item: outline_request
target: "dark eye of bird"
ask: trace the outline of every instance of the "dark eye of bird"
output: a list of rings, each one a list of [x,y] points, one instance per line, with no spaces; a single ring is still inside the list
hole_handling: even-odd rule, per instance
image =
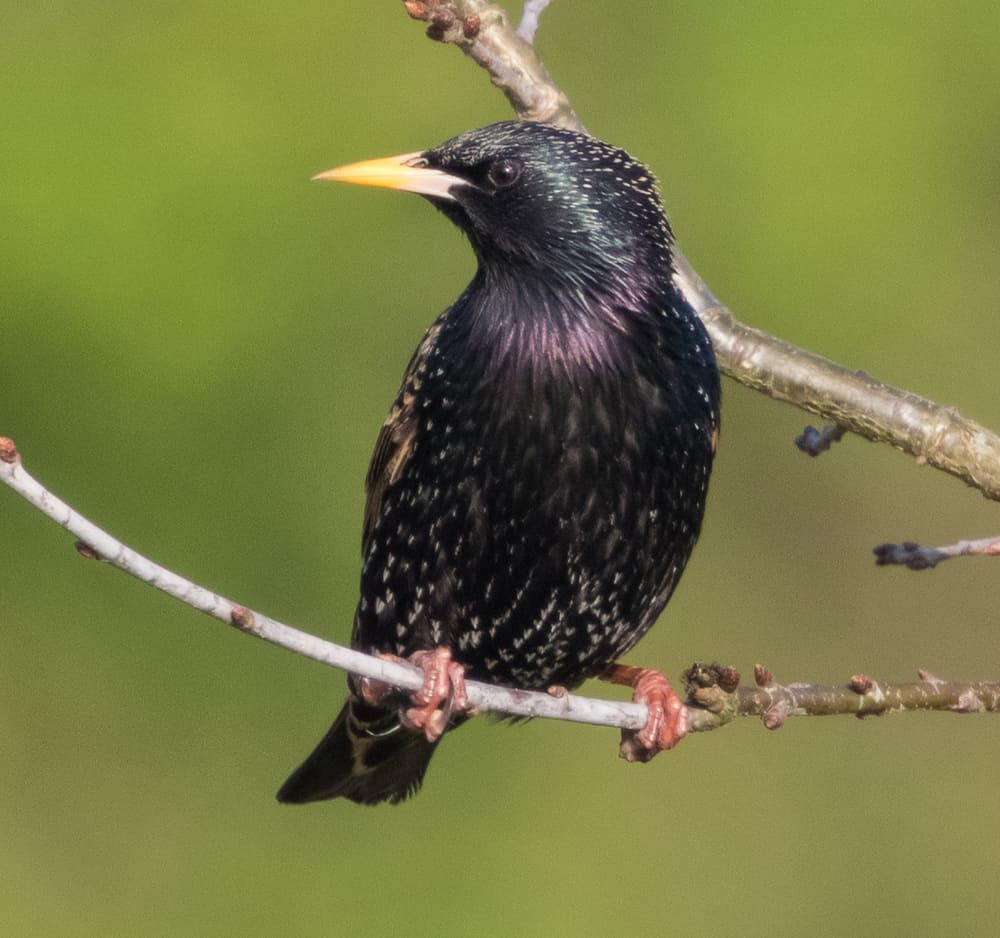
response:
[[[524,165],[517,159],[505,158],[492,163],[489,167],[487,174],[488,181],[496,188],[501,189],[506,188],[514,184],[520,176]]]

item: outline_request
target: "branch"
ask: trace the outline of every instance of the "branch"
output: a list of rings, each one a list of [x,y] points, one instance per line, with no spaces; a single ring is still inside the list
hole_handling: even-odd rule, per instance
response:
[[[757,688],[739,687],[739,673],[731,667],[695,664],[684,673],[689,709],[689,733],[717,729],[739,716],[758,715],[769,729],[779,728],[788,716],[846,713],[861,715],[897,710],[930,709],[957,712],[996,712],[1000,707],[1000,682],[944,683],[924,673],[919,684],[880,685],[861,675],[844,688],[802,684],[778,685],[761,665],[755,669]],[[0,480],[52,520],[77,537],[76,550],[86,558],[104,561],[190,606],[244,632],[327,665],[411,691],[419,690],[423,679],[420,670],[410,665],[377,658],[308,634],[227,599],[159,565],[123,544],[54,495],[25,470],[13,440],[0,436]],[[470,708],[516,716],[548,718],[635,730],[645,726],[647,710],[643,704],[596,699],[570,694],[559,696],[467,681]]]
[[[788,716],[801,715],[819,716],[849,714],[861,717],[908,711],[931,710],[967,713],[1000,711],[1000,682],[959,683],[942,681],[926,670],[919,670],[920,682],[899,684],[879,683],[866,674],[854,674],[846,686],[827,686],[796,683],[785,685],[776,684],[767,669],[757,664],[755,668],[756,689],[738,688],[738,715],[749,713],[760,715],[766,728],[779,729]]]
[[[678,251],[675,279],[708,325],[723,371],[749,386],[819,414],[870,439],[887,442],[962,478],[993,498],[1000,497],[1000,438],[928,400],[883,385],[737,322]],[[967,713],[1000,710],[1000,682],[953,683],[921,671],[917,684],[881,684],[859,673],[843,688],[799,683],[780,685],[761,665],[755,668],[756,687],[741,687],[736,669],[696,664],[685,672],[691,732],[714,729],[739,716],[757,715],[770,730],[780,727],[788,716],[850,713],[859,715],[922,709]],[[320,662],[406,690],[417,690],[423,681],[419,670],[409,665],[380,659],[318,638],[239,605],[143,557],[80,515],[26,472],[13,441],[0,436],[0,480],[77,538],[77,550],[85,557],[102,560],[198,610],[250,634]],[[508,26],[502,10],[480,0],[405,0],[409,15],[428,21],[431,38],[456,44],[487,70],[523,119],[547,120],[582,130],[579,120],[534,53],[531,42],[547,0],[529,0],[519,36]],[[559,696],[468,682],[469,705],[476,710],[637,729],[647,722],[645,705],[565,695]],[[999,553],[997,541],[991,540],[923,550],[917,545],[902,545],[928,565],[961,553]],[[836,438],[831,433],[811,442],[819,448]]]
[[[488,73],[494,85],[502,91],[519,117],[526,120],[546,121],[570,128],[582,129],[582,124],[562,90],[558,87],[534,52],[531,44],[508,25],[505,12],[498,6],[478,0],[458,0],[451,2],[436,0],[403,0],[410,17],[428,22],[427,36],[435,40],[456,45]],[[545,4],[537,4],[529,10],[525,32],[534,37],[530,18],[533,11],[537,27],[537,18]]]
[[[912,570],[920,570],[932,568],[944,560],[961,556],[1000,556],[1000,537],[995,536],[976,540],[962,540],[954,544],[942,547],[923,547],[916,542],[888,543],[879,545],[872,550],[876,556],[876,565],[903,565]]]
[[[711,336],[721,370],[744,385],[815,414],[869,440],[889,444],[934,467],[958,477],[990,498],[1000,500],[1000,436],[949,408],[912,393],[885,384],[739,322],[707,286],[679,249],[675,249],[675,282],[701,316]],[[410,16],[429,22],[428,34],[433,39],[456,45],[489,73],[492,82],[503,91],[520,119],[549,121],[581,132],[585,129],[567,99],[540,62],[532,46],[509,25],[503,9],[484,0],[404,0]],[[536,22],[523,32],[534,35],[539,3],[529,9]]]
[[[163,567],[136,552],[80,514],[48,490],[25,470],[13,440],[0,436],[0,479],[36,508],[76,537],[78,552],[86,558],[102,560],[195,609],[249,634],[327,665],[411,691],[420,689],[423,679],[420,670],[408,664],[384,660],[313,636],[231,601]],[[569,695],[561,697],[472,682],[467,683],[470,705],[476,709],[529,717],[534,716],[635,729],[645,726],[646,705],[590,699]]]

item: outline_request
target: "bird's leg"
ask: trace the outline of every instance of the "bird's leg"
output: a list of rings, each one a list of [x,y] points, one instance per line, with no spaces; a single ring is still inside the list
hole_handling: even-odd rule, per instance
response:
[[[429,742],[434,742],[443,734],[453,713],[468,708],[464,666],[451,660],[451,651],[444,647],[416,652],[407,659],[388,653],[377,653],[375,657],[399,663],[407,661],[423,671],[423,685],[409,696],[414,706],[400,709],[401,724],[412,730],[422,730]],[[382,704],[398,691],[393,685],[373,678],[362,678],[358,683],[358,692],[365,703],[373,706]]]
[[[422,731],[429,742],[434,742],[446,731],[452,712],[468,708],[464,666],[452,660],[450,649],[442,647],[432,650],[419,651],[410,656],[409,661],[423,671],[424,678],[422,687],[410,697],[415,706],[401,710],[401,722],[410,729]]]
[[[612,663],[605,671],[598,675],[599,679],[633,688],[633,701],[645,704],[648,710],[648,717],[645,726],[639,730],[622,729],[620,756],[627,761],[649,762],[660,751],[673,748],[688,731],[688,711],[682,700],[676,693],[663,673],[655,670]]]

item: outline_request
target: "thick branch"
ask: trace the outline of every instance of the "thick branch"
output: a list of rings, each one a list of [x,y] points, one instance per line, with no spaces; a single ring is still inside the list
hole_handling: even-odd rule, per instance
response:
[[[961,478],[990,498],[1000,499],[1000,436],[960,415],[956,410],[880,382],[861,371],[851,371],[827,359],[738,322],[729,310],[721,306],[705,310],[702,314],[723,370],[749,387],[812,412],[871,441],[890,444],[924,462]]]
[[[239,605],[159,565],[131,549],[60,500],[25,470],[13,441],[0,436],[0,480],[77,538],[77,550],[84,556],[106,562],[202,612],[257,637],[330,666],[409,690],[417,690],[422,684],[421,671],[409,665],[381,659],[318,638]],[[756,668],[758,688],[738,687],[739,676],[733,668],[696,664],[685,673],[690,712],[689,732],[712,730],[739,716],[758,715],[769,728],[777,728],[788,715],[860,714],[909,709],[932,709],[957,712],[996,711],[1000,700],[1000,683],[947,684],[927,676],[921,685],[880,685],[857,676],[847,688],[794,684],[786,686],[775,685],[764,668]],[[477,710],[532,717],[541,717],[639,730],[646,723],[646,707],[641,704],[595,699],[570,694],[559,696],[468,681],[469,704]]]
[[[706,323],[723,372],[747,386],[818,415],[872,441],[888,443],[921,461],[959,477],[988,497],[1000,500],[1000,437],[950,408],[903,390],[886,385],[861,372],[853,371],[739,322],[713,293],[678,249],[676,253],[676,282]],[[493,83],[503,91],[520,119],[549,121],[576,130],[584,129],[568,100],[543,67],[534,50],[508,23],[502,8],[480,0],[408,0],[409,15],[430,22],[429,35],[441,41],[455,44],[488,72]],[[449,23],[448,29],[436,28],[435,23]]]

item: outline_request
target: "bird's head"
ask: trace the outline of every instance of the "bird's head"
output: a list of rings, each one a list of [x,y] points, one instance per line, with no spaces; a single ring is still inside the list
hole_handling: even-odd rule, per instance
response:
[[[671,236],[654,178],[646,168],[623,151],[591,137],[542,123],[506,121],[468,132],[426,151],[357,163],[324,172],[314,177],[417,192],[432,201],[467,234],[486,273],[527,273],[585,288],[592,283],[628,280],[638,267],[658,271],[663,277],[669,268]]]

